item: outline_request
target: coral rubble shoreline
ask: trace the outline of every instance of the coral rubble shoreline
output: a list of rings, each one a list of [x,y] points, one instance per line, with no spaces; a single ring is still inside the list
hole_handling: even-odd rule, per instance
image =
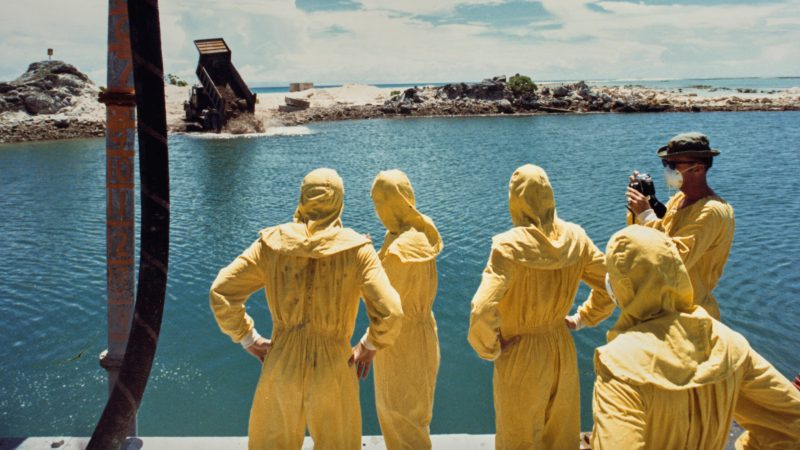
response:
[[[43,120],[22,122],[18,124],[7,126],[0,124],[0,144],[7,143],[60,140],[95,137],[101,137],[105,136],[105,121],[97,121],[81,120],[80,119],[67,122],[60,120]]]
[[[311,89],[293,93],[260,93],[252,122],[268,127],[301,125],[318,122],[381,118],[561,114],[736,111],[800,111],[800,89],[794,88],[782,91],[762,92],[707,91],[707,95],[671,90],[652,89],[640,86],[589,86],[584,82],[535,88],[528,78],[526,85],[517,83],[521,77],[499,76],[476,83],[455,83],[442,86],[412,87],[401,91],[360,84],[350,84],[334,88]],[[105,107],[96,100],[100,89],[74,67],[60,61],[44,61],[31,64],[25,74],[10,82],[0,82],[0,143],[7,143],[103,136],[105,132]],[[193,132],[194,126],[185,122],[183,103],[189,96],[190,88],[166,85],[167,122],[170,132]],[[231,126],[226,132],[233,134],[248,132],[248,126]],[[304,108],[292,107],[287,103],[308,105]]]
[[[732,111],[791,111],[800,110],[800,95],[765,95],[700,97],[695,94],[686,94],[641,87],[590,87],[584,82],[543,88],[534,94],[516,94],[508,89],[505,77],[497,77],[475,84],[450,84],[439,87],[410,88],[385,100],[383,104],[316,106],[300,111],[275,113],[273,117],[285,125],[298,125],[314,122],[361,119],[405,117],[435,117],[550,114],[687,112]]]

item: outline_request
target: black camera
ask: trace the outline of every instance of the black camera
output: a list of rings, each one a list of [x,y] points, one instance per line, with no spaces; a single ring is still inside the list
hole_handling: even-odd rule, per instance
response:
[[[644,195],[649,197],[655,195],[655,187],[652,179],[650,175],[645,173],[637,174],[632,182],[629,183],[629,187],[630,187]]]
[[[663,218],[666,212],[666,206],[658,200],[655,195],[656,193],[654,184],[652,178],[649,174],[643,173],[635,176],[634,181],[630,182],[628,186],[633,189],[639,192],[648,198],[648,202],[658,218]]]

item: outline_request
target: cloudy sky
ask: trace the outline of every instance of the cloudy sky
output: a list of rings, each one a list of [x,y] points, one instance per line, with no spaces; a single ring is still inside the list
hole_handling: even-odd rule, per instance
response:
[[[523,73],[539,80],[580,79],[645,79],[800,75],[800,0],[600,0],[160,0],[165,70],[193,81],[197,55],[192,39],[223,36],[232,48],[234,62],[250,85],[282,85],[289,81],[315,81],[318,85],[360,81],[365,83],[471,81],[499,74]],[[76,65],[100,84],[105,84],[107,2],[96,0],[3,0],[3,13],[0,17],[0,81],[18,77],[32,61],[46,59],[46,49],[53,46],[56,57]]]

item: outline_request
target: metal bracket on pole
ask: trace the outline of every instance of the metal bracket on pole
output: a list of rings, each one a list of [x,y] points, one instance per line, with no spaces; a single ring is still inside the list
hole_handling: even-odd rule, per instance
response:
[[[101,91],[98,96],[98,102],[108,105],[134,107],[136,106],[135,99],[135,92],[132,90],[109,90],[105,91]]]
[[[108,348],[99,354],[99,363],[102,368],[109,372],[116,370],[120,368],[122,364],[123,358],[119,357],[114,357],[109,355]]]

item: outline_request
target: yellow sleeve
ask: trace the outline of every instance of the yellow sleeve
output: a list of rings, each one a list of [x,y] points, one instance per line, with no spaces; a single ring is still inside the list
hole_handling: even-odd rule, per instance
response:
[[[591,440],[591,449],[596,450],[616,450],[623,449],[628,450],[645,449],[646,425],[644,403],[641,394],[636,388],[620,381],[613,377],[604,366],[600,365],[596,359],[595,364],[597,372],[593,396],[593,413],[594,425]]]
[[[639,225],[641,225],[650,228],[656,229],[663,232],[665,231],[664,228],[663,224],[662,219],[655,219],[657,220],[652,220],[648,222]]]
[[[721,232],[727,232],[728,226],[723,221],[722,212],[715,206],[711,205],[707,205],[702,208],[697,218],[690,223],[673,232],[670,237],[676,246],[685,265],[687,270],[691,270],[700,259],[714,243]]]
[[[656,229],[663,232],[664,228],[662,218],[654,220],[649,221],[645,223],[639,223],[635,215],[629,210],[627,210],[626,219],[626,225],[636,224],[651,228]],[[672,210],[673,205],[679,198],[683,199],[682,195],[674,195],[666,202],[665,206],[668,212],[671,208]]]
[[[358,251],[359,273],[362,297],[365,303],[367,313],[370,323],[367,333],[368,341],[378,350],[392,345],[401,331],[403,313],[399,295],[391,284],[372,245],[362,245]]]
[[[749,358],[745,363],[741,389],[734,413],[735,420],[746,430],[736,442],[736,449],[800,449],[800,392],[767,361],[751,349]]]
[[[582,324],[589,326],[595,326],[607,318],[613,313],[615,306],[613,302],[606,291],[605,284],[606,269],[605,260],[605,255],[598,249],[594,243],[590,242],[588,256],[588,261],[584,269],[582,279],[592,290],[587,298],[578,310]]]
[[[495,360],[500,354],[500,317],[498,311],[498,305],[510,284],[513,271],[512,263],[501,255],[499,251],[493,249],[488,263],[483,273],[480,285],[472,300],[468,336],[468,340],[473,348],[482,359]]]
[[[265,286],[266,279],[263,264],[264,248],[261,239],[257,240],[230,264],[221,270],[210,288],[210,307],[221,330],[232,338],[233,342],[239,342],[244,339],[253,327],[253,320],[246,312],[245,303],[252,294]]]
[[[640,223],[634,214],[629,210],[627,210],[626,219],[626,224],[627,226],[631,225],[636,224],[660,230],[660,231],[664,231],[662,219],[655,219],[644,223]]]

